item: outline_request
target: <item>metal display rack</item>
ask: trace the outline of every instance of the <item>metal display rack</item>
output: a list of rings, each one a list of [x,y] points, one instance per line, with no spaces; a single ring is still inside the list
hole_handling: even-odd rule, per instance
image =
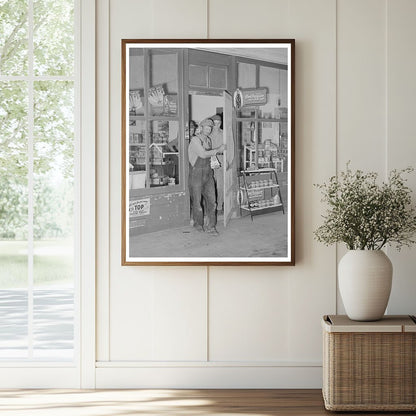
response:
[[[242,170],[241,172],[239,190],[240,215],[243,216],[243,212],[249,212],[252,222],[254,215],[264,214],[276,211],[281,211],[285,214],[278,178],[276,169],[270,168],[262,168],[264,169]]]

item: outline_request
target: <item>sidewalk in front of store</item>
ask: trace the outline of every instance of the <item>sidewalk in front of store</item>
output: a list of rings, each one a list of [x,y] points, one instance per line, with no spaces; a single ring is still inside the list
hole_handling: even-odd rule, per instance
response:
[[[192,226],[189,226],[130,237],[130,250],[131,256],[144,257],[225,257],[287,257],[288,216],[281,211],[271,213],[255,216],[252,221],[249,215],[239,218],[232,219],[225,229],[221,217],[218,220],[217,229],[220,235],[216,236],[195,230]]]

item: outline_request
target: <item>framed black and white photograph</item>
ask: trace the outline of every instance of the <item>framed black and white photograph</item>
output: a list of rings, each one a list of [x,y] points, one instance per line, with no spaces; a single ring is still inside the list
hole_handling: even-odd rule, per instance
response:
[[[294,265],[294,233],[295,89],[295,40],[128,40],[122,39],[122,265]]]

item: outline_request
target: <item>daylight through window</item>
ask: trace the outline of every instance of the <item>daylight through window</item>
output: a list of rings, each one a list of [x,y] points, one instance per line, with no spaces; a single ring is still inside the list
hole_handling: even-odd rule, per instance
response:
[[[74,242],[77,238],[75,231],[77,178],[74,173],[76,164],[76,94],[77,80],[75,68],[75,0],[0,0],[0,271],[0,360],[44,360],[63,361],[72,360],[74,355]]]

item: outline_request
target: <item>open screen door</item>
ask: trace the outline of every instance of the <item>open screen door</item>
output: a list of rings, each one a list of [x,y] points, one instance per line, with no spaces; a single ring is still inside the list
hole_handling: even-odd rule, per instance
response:
[[[224,173],[224,227],[226,227],[231,217],[233,210],[234,199],[233,196],[233,179],[234,147],[234,139],[232,129],[232,97],[226,90],[224,92],[223,134],[223,140],[226,147],[223,160],[225,164],[223,171]]]

